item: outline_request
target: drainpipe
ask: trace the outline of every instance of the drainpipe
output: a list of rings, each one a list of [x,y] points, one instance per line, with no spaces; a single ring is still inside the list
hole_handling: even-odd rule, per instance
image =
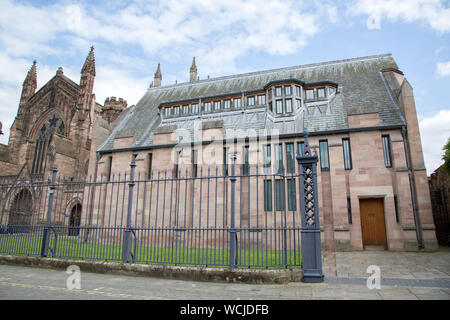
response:
[[[416,236],[418,243],[419,249],[423,249],[423,242],[421,230],[421,226],[418,214],[416,200],[416,196],[414,180],[413,173],[410,161],[410,153],[408,145],[409,145],[407,134],[407,130],[406,126],[402,126],[402,134],[404,145],[406,161],[409,179],[411,196],[413,209],[414,223],[415,221]]]

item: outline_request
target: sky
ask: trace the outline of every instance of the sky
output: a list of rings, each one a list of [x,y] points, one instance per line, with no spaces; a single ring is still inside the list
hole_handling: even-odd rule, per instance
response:
[[[162,86],[189,81],[189,68],[195,55],[200,79],[314,63],[388,53],[392,53],[399,67],[413,87],[426,166],[428,175],[442,164],[442,149],[450,135],[450,0],[350,0],[344,1],[312,0],[176,0],[151,1],[137,0],[58,1],[44,0],[0,0],[0,120],[3,124],[4,135],[0,136],[0,143],[8,144],[9,130],[16,116],[23,82],[33,60],[37,61],[38,89],[54,76],[58,67],[63,67],[65,75],[79,84],[80,71],[91,46],[95,47],[96,73],[94,91],[97,101],[102,104],[108,96],[122,97],[131,105],[136,104],[148,89],[157,66],[161,64]]]

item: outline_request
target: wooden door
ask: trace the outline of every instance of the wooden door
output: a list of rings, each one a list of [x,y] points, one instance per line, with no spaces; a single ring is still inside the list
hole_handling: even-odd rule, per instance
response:
[[[362,235],[363,245],[374,245],[379,246],[381,245],[385,247],[387,246],[386,233],[384,211],[383,203],[383,199],[360,199],[360,211],[361,219]]]

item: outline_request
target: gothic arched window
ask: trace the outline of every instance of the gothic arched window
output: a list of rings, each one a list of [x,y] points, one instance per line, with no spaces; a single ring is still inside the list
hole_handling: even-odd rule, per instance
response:
[[[53,115],[49,120],[45,122],[40,129],[39,134],[36,140],[34,156],[32,168],[32,174],[38,174],[42,173],[45,169],[46,165],[47,154],[48,148],[52,140],[54,132],[64,136],[64,124],[62,120],[55,115]]]

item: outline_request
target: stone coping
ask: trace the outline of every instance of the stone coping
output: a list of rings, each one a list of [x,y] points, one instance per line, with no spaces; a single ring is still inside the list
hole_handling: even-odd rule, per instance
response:
[[[94,261],[62,259],[22,256],[0,255],[0,264],[17,265],[65,270],[69,265],[77,265],[81,271],[107,274],[117,274],[131,276],[137,276],[156,277],[170,279],[200,281],[215,281],[220,282],[264,284],[285,284],[291,282],[299,282],[302,278],[302,271],[300,268],[296,269],[278,269],[274,270],[260,269],[238,269],[222,268],[194,267],[140,264],[128,264],[117,262]]]

